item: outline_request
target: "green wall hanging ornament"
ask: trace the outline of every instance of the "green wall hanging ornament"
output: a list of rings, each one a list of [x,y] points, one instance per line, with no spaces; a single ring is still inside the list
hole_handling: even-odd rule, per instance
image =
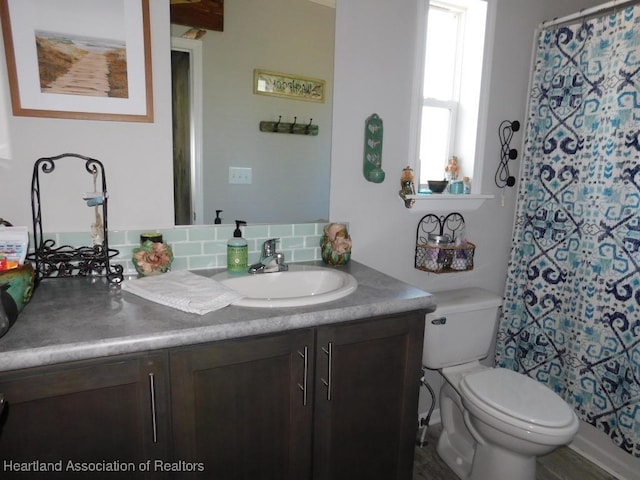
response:
[[[364,159],[364,166],[363,171],[365,179],[370,182],[379,183],[383,182],[385,178],[385,172],[381,169],[382,157],[383,129],[383,121],[378,115],[374,113],[366,119],[365,126]]]

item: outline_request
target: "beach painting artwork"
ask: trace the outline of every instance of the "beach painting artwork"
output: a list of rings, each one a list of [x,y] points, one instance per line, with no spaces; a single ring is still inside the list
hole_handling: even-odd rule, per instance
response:
[[[88,37],[57,32],[36,31],[35,36],[41,92],[48,93],[115,97],[128,98],[126,43],[122,40]]]
[[[151,76],[149,0],[0,0],[0,14],[7,61],[13,110],[15,115],[106,120],[153,122],[152,80]]]

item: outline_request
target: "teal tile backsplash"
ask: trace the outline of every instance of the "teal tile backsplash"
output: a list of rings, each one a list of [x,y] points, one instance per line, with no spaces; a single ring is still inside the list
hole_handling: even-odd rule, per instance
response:
[[[234,227],[229,225],[209,226],[189,226],[158,230],[163,236],[164,241],[171,245],[174,253],[173,270],[192,270],[214,268],[226,268],[226,243],[233,234]],[[305,223],[303,224],[251,225],[243,228],[243,237],[247,240],[249,248],[249,262],[254,264],[258,261],[262,244],[266,239],[279,237],[278,250],[284,252],[287,263],[320,260],[320,241],[325,223]],[[125,274],[136,274],[135,269],[131,261],[132,250],[140,245],[140,234],[150,230],[109,231],[109,247],[118,250],[119,254],[110,261],[114,264],[119,264],[123,266]],[[44,234],[46,238],[53,238],[58,245],[65,244],[75,246],[90,245],[91,239],[89,234],[81,233]]]

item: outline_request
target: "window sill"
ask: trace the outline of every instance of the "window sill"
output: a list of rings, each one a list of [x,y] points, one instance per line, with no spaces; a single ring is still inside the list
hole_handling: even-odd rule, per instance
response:
[[[404,200],[406,205],[407,201],[414,201],[412,207],[407,207],[419,211],[472,211],[476,210],[487,200],[495,198],[493,194],[449,194],[443,193],[441,194],[426,194],[408,195],[399,198]]]

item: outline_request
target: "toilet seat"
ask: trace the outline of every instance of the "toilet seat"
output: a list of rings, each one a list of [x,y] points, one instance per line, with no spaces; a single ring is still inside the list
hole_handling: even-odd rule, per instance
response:
[[[471,403],[476,408],[487,415],[522,429],[550,435],[559,434],[574,427],[576,420],[574,412],[564,400],[545,386],[526,376],[505,368],[488,368],[481,371],[475,371],[464,376],[459,383],[460,392],[464,400]]]

